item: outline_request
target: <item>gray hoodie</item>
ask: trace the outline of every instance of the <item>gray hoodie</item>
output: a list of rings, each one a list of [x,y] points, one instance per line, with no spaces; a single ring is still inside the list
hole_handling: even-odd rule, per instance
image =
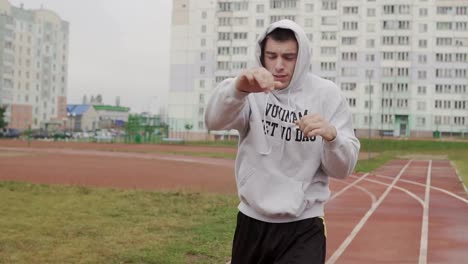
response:
[[[257,41],[256,52],[258,66],[260,66],[260,44],[267,34],[276,28],[287,28],[293,30],[298,41],[298,56],[293,76],[288,87],[268,93],[244,93],[235,88],[235,79],[226,79],[218,85],[209,101],[205,116],[206,127],[211,130],[237,129],[240,136],[235,167],[236,180],[240,201],[239,210],[250,217],[267,222],[289,222],[324,215],[324,204],[330,196],[329,177],[343,178],[351,174],[357,161],[360,144],[354,134],[351,115],[346,100],[335,84],[308,72],[311,58],[308,40],[303,30],[294,22],[287,20],[281,20],[269,26]],[[318,113],[337,129],[337,137],[329,143],[320,137],[305,137],[293,122],[308,114]]]

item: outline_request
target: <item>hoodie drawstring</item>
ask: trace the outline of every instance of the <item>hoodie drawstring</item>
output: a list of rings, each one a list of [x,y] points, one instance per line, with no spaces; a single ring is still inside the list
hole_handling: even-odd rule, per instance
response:
[[[262,127],[265,140],[267,148],[267,149],[268,150],[264,151],[259,150],[259,154],[264,155],[268,155],[271,153],[272,149],[271,145],[269,143],[267,135],[265,133],[266,112],[267,106],[268,108],[269,93],[267,93],[265,101],[265,108],[263,112],[263,127]]]

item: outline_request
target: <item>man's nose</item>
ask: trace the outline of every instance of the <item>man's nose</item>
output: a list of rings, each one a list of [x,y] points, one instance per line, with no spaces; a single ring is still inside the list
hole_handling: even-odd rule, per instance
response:
[[[284,68],[283,60],[280,58],[279,57],[276,61],[275,65],[275,69],[278,70],[283,70]]]

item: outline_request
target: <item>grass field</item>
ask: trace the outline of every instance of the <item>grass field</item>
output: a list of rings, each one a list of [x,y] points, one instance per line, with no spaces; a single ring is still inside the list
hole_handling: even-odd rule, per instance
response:
[[[2,214],[0,218],[0,263],[224,263],[229,259],[230,247],[235,221],[237,200],[236,196],[225,196],[196,193],[131,191],[77,187],[36,185],[24,183],[0,182],[0,210]]]
[[[132,190],[118,190],[80,187],[52,186],[7,182],[0,182],[0,235],[0,263],[202,263],[225,263],[229,257],[237,210],[237,197],[233,196],[183,192],[156,192]],[[372,170],[390,160],[398,157],[411,155],[446,156],[455,163],[466,183],[468,179],[468,142],[415,141],[395,140],[363,140],[361,150],[381,153],[376,158],[360,161],[356,169],[364,172]],[[186,155],[196,155],[192,153],[182,153]]]

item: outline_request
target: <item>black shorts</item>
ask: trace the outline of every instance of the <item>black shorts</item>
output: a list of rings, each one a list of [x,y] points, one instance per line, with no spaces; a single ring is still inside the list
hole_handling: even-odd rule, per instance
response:
[[[231,264],[302,264],[325,263],[326,251],[326,247],[325,226],[322,218],[318,217],[287,223],[269,223],[260,221],[247,216],[239,212],[237,218],[237,225],[233,241],[232,255]]]

